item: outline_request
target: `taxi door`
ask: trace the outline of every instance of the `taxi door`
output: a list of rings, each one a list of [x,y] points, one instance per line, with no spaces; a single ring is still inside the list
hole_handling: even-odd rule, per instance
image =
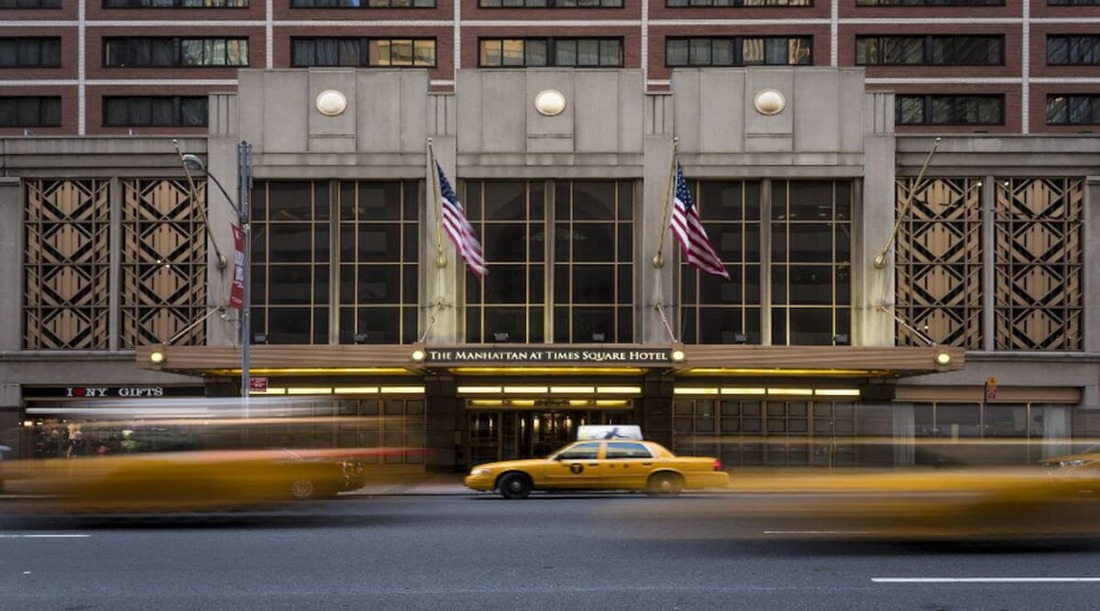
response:
[[[602,467],[599,459],[601,442],[597,441],[576,443],[559,452],[553,463],[547,467],[545,484],[547,488],[564,489],[595,489],[601,487],[602,479]]]
[[[608,441],[605,451],[605,458],[602,462],[604,488],[626,490],[641,490],[645,488],[648,477],[654,466],[654,458],[648,447],[635,441]]]

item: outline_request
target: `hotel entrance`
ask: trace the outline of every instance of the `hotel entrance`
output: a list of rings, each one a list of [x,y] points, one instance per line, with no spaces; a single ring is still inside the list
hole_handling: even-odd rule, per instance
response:
[[[466,434],[468,453],[468,466],[488,462],[523,458],[542,457],[575,440],[578,427],[584,425],[633,424],[633,406],[627,401],[621,410],[571,408],[567,403],[516,409],[481,409],[474,405],[468,405]]]

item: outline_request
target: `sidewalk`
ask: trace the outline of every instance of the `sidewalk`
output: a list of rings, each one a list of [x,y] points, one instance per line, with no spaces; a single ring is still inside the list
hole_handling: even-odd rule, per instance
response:
[[[465,487],[463,480],[465,474],[451,473],[427,473],[408,477],[395,481],[380,483],[370,483],[362,488],[343,493],[343,495],[366,496],[411,495],[473,495],[478,493]]]

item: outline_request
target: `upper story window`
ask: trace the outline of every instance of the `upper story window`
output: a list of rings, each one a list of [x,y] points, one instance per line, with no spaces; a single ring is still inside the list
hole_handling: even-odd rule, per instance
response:
[[[1100,65],[1100,36],[1094,35],[1052,35],[1047,37],[1047,65]]]
[[[104,98],[103,116],[105,126],[122,126],[126,127],[145,126],[164,126],[181,127],[204,126],[208,125],[208,98],[204,96],[113,96]]]
[[[946,66],[1004,65],[1004,36],[856,36],[856,65],[942,65]]]
[[[693,7],[772,7],[795,6],[813,6],[813,0],[666,0],[666,6],[672,8]]]
[[[61,96],[1,96],[0,101],[0,127],[48,127],[61,125]]]
[[[109,38],[104,40],[104,65],[108,67],[239,66],[248,66],[248,38],[195,38],[173,37],[153,38],[133,37],[131,38]]]
[[[484,8],[619,8],[623,7],[623,0],[479,0],[479,7]]]
[[[1095,125],[1100,124],[1100,94],[1076,94],[1072,95],[1056,94],[1047,96],[1046,115],[1046,124],[1051,125]]]
[[[103,0],[103,8],[245,8],[249,6],[249,0]]]
[[[0,9],[60,9],[62,6],[62,0],[0,0]]]
[[[666,67],[688,66],[739,66],[762,65],[812,65],[812,36],[801,36],[799,37],[728,37],[716,38],[702,37],[666,39]]]
[[[436,0],[291,0],[291,8],[433,8],[437,5]]]
[[[621,38],[537,38],[515,39],[491,39],[481,38],[479,42],[479,66],[484,67],[523,67],[546,66],[599,67],[623,67],[623,43]]]
[[[0,68],[53,67],[61,67],[61,37],[28,37],[26,38],[0,38]]]
[[[1005,6],[1005,0],[856,0],[856,6]]]
[[[1100,5],[1100,0],[1048,0],[1047,4],[1053,6],[1075,6],[1096,5]]]
[[[896,124],[901,125],[1004,125],[1004,97],[1000,95],[897,95],[896,100]]]
[[[396,38],[392,39],[376,38],[291,38],[291,65],[297,68],[327,66],[362,67],[383,66],[401,67],[405,66],[432,67],[436,66],[436,40],[430,39]]]

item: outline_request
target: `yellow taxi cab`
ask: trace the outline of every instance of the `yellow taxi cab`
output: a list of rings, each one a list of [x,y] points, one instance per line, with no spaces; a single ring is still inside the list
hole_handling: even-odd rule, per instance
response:
[[[527,498],[532,490],[553,491],[579,491],[588,490],[641,491],[656,496],[673,496],[685,490],[728,487],[730,479],[717,458],[676,456],[666,448],[652,441],[609,439],[577,441],[543,458],[487,463],[475,466],[464,479],[466,487],[478,491],[498,491],[502,497],[509,499]]]

